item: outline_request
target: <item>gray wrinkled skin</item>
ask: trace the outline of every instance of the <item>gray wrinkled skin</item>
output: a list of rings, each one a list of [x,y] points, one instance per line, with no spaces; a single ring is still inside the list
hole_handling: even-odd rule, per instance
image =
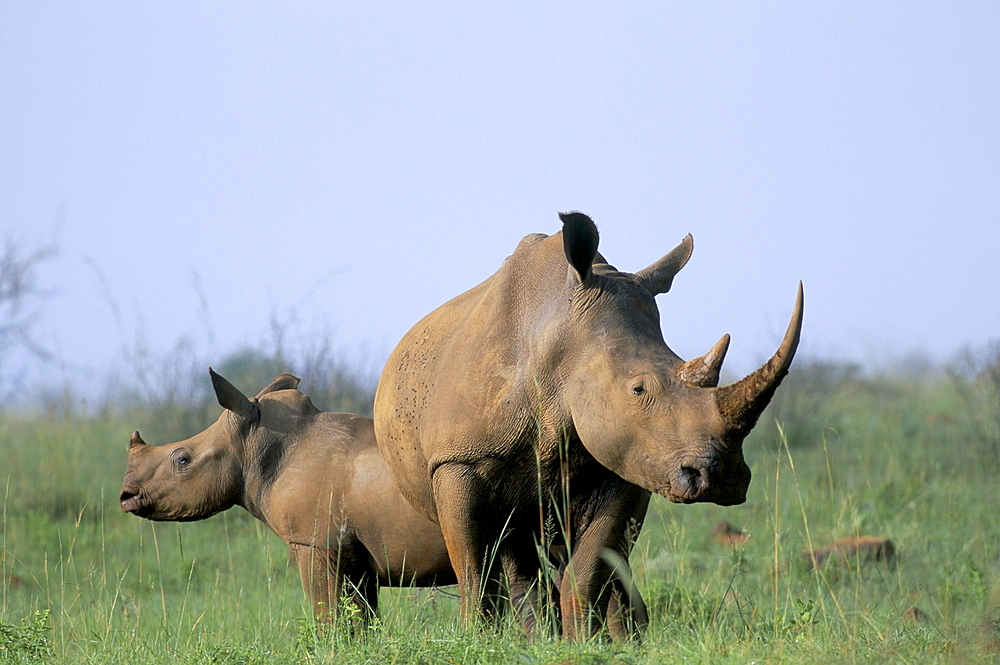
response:
[[[379,447],[403,495],[422,514],[440,524],[462,594],[464,616],[496,617],[504,577],[508,596],[528,633],[533,632],[543,602],[537,583],[539,564],[536,543],[565,557],[558,593],[564,635],[586,637],[605,627],[617,638],[639,634],[646,621],[642,598],[630,587],[627,560],[653,491],[679,503],[708,502],[730,505],[744,502],[751,475],[742,455],[742,442],[787,370],[797,345],[801,319],[801,291],[786,339],[768,364],[736,384],[717,389],[718,373],[729,341],[727,335],[704,357],[684,363],[663,341],[654,295],[666,292],[691,253],[691,236],[656,263],[633,275],[615,270],[597,252],[597,229],[585,214],[563,214],[564,229],[555,235],[529,234],[491,278],[428,314],[409,331],[391,354],[381,377],[375,400],[375,429]]]

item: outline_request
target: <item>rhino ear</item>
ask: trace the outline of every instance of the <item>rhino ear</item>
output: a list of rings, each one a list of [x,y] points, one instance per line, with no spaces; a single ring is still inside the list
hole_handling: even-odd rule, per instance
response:
[[[558,213],[563,223],[562,231],[565,255],[569,263],[575,271],[581,283],[586,281],[591,273],[594,259],[597,254],[599,236],[595,223],[586,215],[579,212]]]
[[[249,420],[256,420],[258,413],[258,407],[227,380],[216,372],[210,367],[209,372],[219,404],[224,408],[232,411],[238,415]]]
[[[296,389],[300,382],[300,378],[288,373],[283,373],[257,394],[257,400],[269,393],[282,390]]]
[[[693,238],[689,233],[675,249],[650,266],[638,272],[636,276],[650,292],[655,295],[668,292],[671,287],[674,276],[682,269],[689,259],[693,250]]]

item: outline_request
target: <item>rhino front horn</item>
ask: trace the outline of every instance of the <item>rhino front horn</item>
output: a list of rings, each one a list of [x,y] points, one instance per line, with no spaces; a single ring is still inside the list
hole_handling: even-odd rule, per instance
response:
[[[737,383],[717,389],[716,398],[726,429],[737,434],[746,435],[753,427],[773,396],[788,371],[797,348],[801,330],[803,310],[803,287],[800,281],[793,315],[779,349],[766,364]]]
[[[143,446],[147,445],[142,439],[138,430],[135,430],[130,437],[129,446],[130,451],[139,446]]]

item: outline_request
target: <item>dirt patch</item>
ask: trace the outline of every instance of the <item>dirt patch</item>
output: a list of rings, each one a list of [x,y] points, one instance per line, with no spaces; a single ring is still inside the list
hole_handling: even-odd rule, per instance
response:
[[[857,561],[865,564],[894,562],[896,558],[896,550],[892,541],[886,538],[870,536],[844,537],[816,550],[803,554],[813,566],[818,566],[830,561],[841,563]]]
[[[728,547],[745,544],[750,538],[750,535],[744,531],[732,525],[731,523],[724,521],[713,527],[710,533],[717,542]]]

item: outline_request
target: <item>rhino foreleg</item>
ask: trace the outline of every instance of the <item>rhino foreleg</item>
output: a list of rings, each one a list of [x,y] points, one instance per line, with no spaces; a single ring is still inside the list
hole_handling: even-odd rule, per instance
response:
[[[558,626],[559,621],[551,603],[553,594],[543,572],[544,567],[540,557],[545,553],[540,553],[532,541],[526,539],[526,531],[522,530],[518,533],[518,540],[514,540],[514,534],[509,534],[501,543],[500,549],[510,602],[516,617],[528,636],[534,636],[541,626]]]
[[[353,557],[345,556],[345,551],[290,542],[289,547],[297,563],[304,589],[313,606],[316,619],[324,624],[341,613],[341,598],[349,598],[357,619],[366,622],[378,615],[378,582],[375,573],[355,564]]]
[[[574,526],[574,532],[569,539],[572,545],[560,583],[560,600],[564,636],[575,638],[588,638],[605,628],[613,639],[637,638],[649,623],[646,606],[632,578],[628,557],[639,533],[649,502],[649,493],[634,486],[617,484],[598,493],[602,498],[602,508],[594,512],[586,510],[583,504],[575,506],[576,514],[588,516]]]
[[[496,506],[491,505],[485,485],[471,464],[450,463],[439,466],[433,474],[432,483],[438,519],[446,545],[450,561],[455,573],[461,597],[463,621],[467,624],[479,618],[494,625],[502,613],[502,565],[499,555],[499,544],[502,531],[496,522]]]
[[[327,621],[337,605],[335,589],[339,587],[339,582],[336,578],[336,570],[331,568],[327,552],[309,545],[297,543],[289,543],[290,551],[298,567],[304,590],[313,607],[316,619],[320,621]]]
[[[608,605],[607,618],[607,628],[613,640],[633,639],[641,635],[645,630],[648,624],[648,613],[646,605],[633,581],[630,574],[626,575],[621,573],[628,571],[617,570],[616,578],[612,583],[612,590]]]

